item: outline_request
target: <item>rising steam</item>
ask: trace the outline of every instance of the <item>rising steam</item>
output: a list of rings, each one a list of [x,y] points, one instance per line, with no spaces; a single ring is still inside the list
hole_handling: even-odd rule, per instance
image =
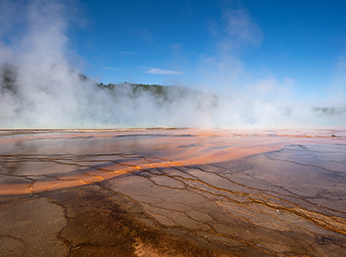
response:
[[[283,97],[284,93],[268,98],[276,84],[270,81],[243,88],[244,92],[231,92],[227,97],[193,90],[181,87],[166,87],[165,97],[155,94],[147,90],[139,90],[134,95],[133,86],[123,83],[112,89],[99,87],[95,81],[83,77],[78,69],[70,64],[69,40],[66,34],[68,24],[65,14],[65,6],[51,1],[34,1],[33,3],[20,6],[25,12],[25,21],[16,21],[2,10],[0,23],[5,30],[1,31],[0,54],[0,124],[0,128],[105,128],[128,127],[155,127],[159,126],[176,127],[221,127],[264,126],[339,125],[345,123],[345,110],[311,108],[305,104],[293,103]],[[224,73],[215,72],[215,78],[209,76],[205,81],[211,86],[215,83],[234,83]],[[20,32],[21,37],[10,34],[16,23],[23,22],[25,30]],[[9,2],[2,2],[2,9],[15,11],[14,5]],[[226,69],[228,64],[218,63],[221,69]],[[204,62],[214,62],[214,58],[206,58]],[[209,66],[202,65],[205,70]],[[219,67],[212,63],[212,67]]]

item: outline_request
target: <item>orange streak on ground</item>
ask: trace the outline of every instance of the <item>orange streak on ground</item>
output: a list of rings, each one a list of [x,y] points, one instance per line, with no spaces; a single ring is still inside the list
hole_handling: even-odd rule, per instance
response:
[[[65,176],[58,179],[53,179],[38,181],[34,183],[27,183],[27,181],[23,181],[16,179],[9,180],[9,179],[0,178],[0,195],[18,195],[32,193],[40,193],[44,191],[51,191],[59,189],[82,186],[87,184],[91,184],[99,182],[105,179],[110,179],[120,175],[128,172],[119,172],[121,173],[113,172],[107,172],[98,171],[94,172],[88,172],[90,176],[84,174],[69,176]]]
[[[112,164],[110,162],[106,165],[85,170],[76,174],[70,175],[63,174],[55,178],[29,181],[23,177],[10,177],[6,176],[0,177],[0,195],[14,195],[43,192],[95,183],[106,179],[110,179],[123,174],[158,167],[207,164],[227,161],[251,155],[278,150],[288,144],[295,144],[306,143],[311,144],[346,143],[346,134],[345,130],[338,131],[339,137],[330,137],[333,132],[329,130],[323,131],[272,131],[264,133],[260,131],[252,130],[244,131],[189,129],[181,130],[144,130],[112,132],[57,133],[49,134],[38,134],[0,137],[0,147],[16,143],[39,139],[61,139],[80,138],[76,140],[83,140],[89,137],[106,142],[118,137],[136,136],[125,141],[115,141],[114,144],[124,145],[124,151],[151,155],[151,164],[142,158],[124,159]],[[89,151],[96,154],[101,150],[96,148]],[[137,135],[144,135],[150,137],[138,139]],[[111,151],[110,149],[100,149],[104,152]]]
[[[223,150],[219,150],[214,152],[211,152],[207,155],[203,157],[198,157],[188,160],[180,162],[184,165],[188,165],[207,164],[211,163],[222,162],[239,158],[245,157],[251,155],[267,152],[278,150],[282,148],[287,143],[283,142],[275,143],[265,145],[245,146],[235,147]]]
[[[0,181],[3,183],[0,183],[0,195],[20,195],[30,193],[32,192],[28,191],[29,187],[29,183],[25,183],[25,182],[20,183],[20,181],[16,181],[16,183],[5,184],[9,181]]]

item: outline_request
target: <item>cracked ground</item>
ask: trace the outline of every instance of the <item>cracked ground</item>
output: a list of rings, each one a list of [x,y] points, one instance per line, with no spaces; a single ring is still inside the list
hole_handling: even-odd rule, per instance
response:
[[[0,256],[241,256],[346,256],[346,133],[342,131],[317,130],[313,131],[238,131],[182,129],[137,130],[115,131],[2,131],[0,138]]]

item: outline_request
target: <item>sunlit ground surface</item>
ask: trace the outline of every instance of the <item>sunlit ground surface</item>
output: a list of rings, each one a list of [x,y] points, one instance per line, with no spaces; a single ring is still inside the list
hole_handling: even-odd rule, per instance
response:
[[[346,256],[346,130],[212,130],[190,129],[131,129],[127,130],[0,130],[0,256],[265,256]]]

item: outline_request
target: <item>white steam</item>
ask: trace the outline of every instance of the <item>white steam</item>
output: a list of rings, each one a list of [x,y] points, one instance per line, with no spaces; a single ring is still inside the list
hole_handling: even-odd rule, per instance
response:
[[[3,1],[0,5],[0,35],[1,39],[0,44],[0,128],[83,128],[150,127],[162,126],[173,127],[221,127],[262,126],[341,125],[345,124],[345,110],[337,112],[329,109],[313,109],[306,105],[291,101],[288,97],[292,81],[288,80],[279,82],[272,78],[254,82],[238,78],[246,76],[238,59],[232,56],[232,49],[246,43],[258,45],[262,39],[262,32],[252,24],[247,14],[241,11],[226,12],[224,19],[228,22],[226,29],[228,36],[220,41],[218,53],[214,56],[204,56],[198,69],[204,76],[202,86],[211,88],[215,83],[231,89],[226,96],[219,96],[209,93],[204,93],[178,87],[168,87],[166,97],[160,97],[147,91],[139,91],[134,96],[132,87],[126,84],[120,85],[112,90],[99,88],[94,81],[82,79],[79,71],[70,64],[67,32],[68,22],[65,15],[66,11],[64,6],[56,2],[43,0],[30,2],[29,4],[15,3]],[[17,21],[12,15],[19,10],[24,10]],[[22,24],[25,31],[16,30],[18,24]],[[169,71],[155,70],[154,72],[173,72]],[[234,87],[238,83],[242,83],[241,87]]]

